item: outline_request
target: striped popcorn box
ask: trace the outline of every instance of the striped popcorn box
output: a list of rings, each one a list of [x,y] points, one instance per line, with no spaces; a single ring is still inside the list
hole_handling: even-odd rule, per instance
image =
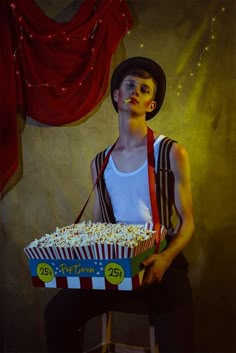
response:
[[[44,253],[47,257],[44,258],[48,259],[58,259],[59,257],[59,255],[57,251],[56,246],[52,245],[46,245],[40,249],[43,249]]]
[[[39,258],[37,253],[36,253],[34,248],[29,246],[28,246],[24,248],[24,252],[25,252],[28,258],[33,259],[37,259]]]
[[[24,250],[29,258],[42,259],[54,259],[58,258],[58,254],[54,246],[43,246],[45,247],[39,246],[29,246],[24,249]]]
[[[126,258],[133,257],[134,255],[134,250],[135,248],[128,247],[120,244],[119,243],[115,243],[117,244],[114,244],[115,254],[115,258]]]
[[[160,239],[161,241],[164,240],[167,233],[167,230],[164,225],[161,225],[160,234]]]
[[[136,256],[152,247],[153,247],[156,239],[156,235],[154,232],[150,239],[144,240],[139,243],[134,249],[133,257],[134,256]]]
[[[113,243],[96,243],[92,245],[94,258],[99,259],[111,259],[115,256],[114,245]]]
[[[75,249],[74,251],[73,247],[69,246],[56,246],[56,249],[58,254],[58,258],[61,259],[74,259],[75,257]]]
[[[167,233],[167,230],[164,225],[158,224],[156,228],[158,229],[158,234],[155,233],[155,237],[160,236],[160,241],[164,240]],[[151,223],[146,223],[145,225],[145,229],[150,230],[154,230],[154,225]]]
[[[86,245],[88,246],[73,246],[75,258],[82,259],[93,259],[93,250],[91,245]]]

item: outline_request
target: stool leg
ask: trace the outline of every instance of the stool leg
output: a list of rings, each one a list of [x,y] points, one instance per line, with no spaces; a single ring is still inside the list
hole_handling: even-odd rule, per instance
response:
[[[102,349],[102,353],[109,353],[109,347],[111,340],[111,312],[107,312],[103,314],[102,315],[102,340],[103,344]]]
[[[149,330],[150,342],[150,353],[159,353],[158,345],[156,344],[155,335],[155,327],[153,326],[149,326]]]

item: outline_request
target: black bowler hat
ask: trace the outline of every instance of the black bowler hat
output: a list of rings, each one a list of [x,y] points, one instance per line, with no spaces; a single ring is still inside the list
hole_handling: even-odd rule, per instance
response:
[[[120,63],[115,69],[112,76],[111,81],[111,95],[113,106],[118,113],[118,104],[114,101],[113,94],[116,89],[119,89],[121,82],[125,76],[127,71],[138,69],[144,70],[148,72],[155,80],[157,84],[157,88],[156,93],[154,100],[155,100],[157,104],[155,109],[151,112],[146,112],[146,120],[150,120],[157,114],[161,107],[163,103],[165,95],[166,87],[166,77],[164,72],[162,68],[154,61],[148,58],[144,57],[131,57]]]

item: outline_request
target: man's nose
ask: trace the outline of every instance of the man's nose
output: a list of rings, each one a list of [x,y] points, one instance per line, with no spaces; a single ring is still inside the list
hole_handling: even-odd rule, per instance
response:
[[[139,94],[139,90],[138,86],[135,86],[132,92],[132,94],[138,96]]]

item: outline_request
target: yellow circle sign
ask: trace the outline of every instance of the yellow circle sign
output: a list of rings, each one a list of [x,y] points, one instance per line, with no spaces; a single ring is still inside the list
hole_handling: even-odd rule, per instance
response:
[[[54,277],[54,273],[53,269],[49,264],[45,263],[39,263],[37,266],[37,274],[40,279],[44,282],[46,283],[51,281]]]
[[[124,272],[123,268],[119,264],[112,262],[106,265],[104,272],[105,273],[105,277],[109,283],[110,282],[112,284],[117,285],[123,282],[124,278]]]

